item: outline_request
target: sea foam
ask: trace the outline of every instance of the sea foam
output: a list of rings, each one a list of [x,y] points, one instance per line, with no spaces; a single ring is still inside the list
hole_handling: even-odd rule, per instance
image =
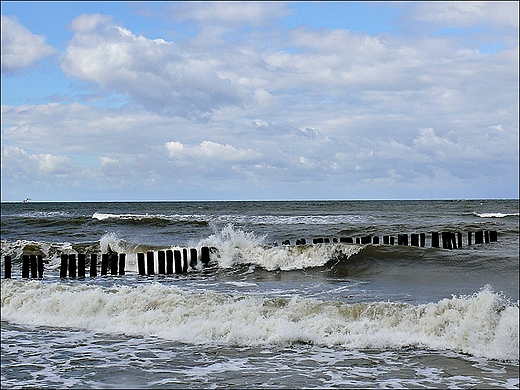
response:
[[[487,288],[472,295],[447,298],[435,303],[419,305],[389,302],[355,303],[332,301],[322,301],[303,297],[283,298],[267,298],[257,295],[236,295],[216,293],[212,291],[196,292],[156,283],[134,286],[103,287],[83,284],[44,283],[37,281],[1,280],[1,314],[3,320],[26,325],[64,327],[98,332],[142,336],[153,336],[176,341],[197,344],[218,344],[251,346],[277,344],[306,343],[320,345],[341,345],[348,349],[394,349],[415,347],[438,350],[450,350],[486,358],[517,361],[519,357],[518,326],[519,307]]]
[[[519,216],[519,213],[501,213],[498,212],[494,213],[474,213],[474,215],[475,215],[482,218],[502,218],[510,216]]]

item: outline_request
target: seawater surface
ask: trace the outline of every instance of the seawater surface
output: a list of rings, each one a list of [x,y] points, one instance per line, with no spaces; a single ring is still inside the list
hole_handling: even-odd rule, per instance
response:
[[[300,388],[466,388],[471,387],[518,388],[519,246],[519,200],[461,200],[457,201],[344,201],[222,202],[19,203],[2,203],[1,388],[51,387],[84,388],[173,388],[249,388],[253,387]],[[202,247],[216,247],[206,268],[199,262],[182,275],[138,276],[136,256],[139,252]],[[105,253],[110,250],[126,254],[126,275],[76,279],[58,277],[61,253]],[[463,231],[495,230],[499,241],[448,250],[431,247],[431,232]],[[424,247],[333,242],[335,238],[423,233],[428,237]],[[23,254],[42,254],[46,271],[41,281],[20,278],[20,259]],[[13,257],[13,279],[3,279],[4,256]],[[332,243],[312,244],[312,238],[328,237]],[[308,244],[295,246],[295,239],[305,238]]]

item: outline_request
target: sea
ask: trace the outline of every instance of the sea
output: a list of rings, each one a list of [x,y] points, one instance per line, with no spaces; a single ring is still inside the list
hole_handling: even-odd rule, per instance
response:
[[[29,388],[188,388],[192,389],[245,388],[451,388],[519,388],[519,200],[477,200],[255,201],[91,202],[3,202],[1,208],[1,387],[6,389]],[[209,264],[198,261],[181,274],[139,275],[136,254],[188,248],[200,251],[203,246],[211,248]],[[125,253],[126,275],[88,276],[90,254]],[[61,254],[87,255],[87,277],[60,277]],[[25,254],[41,255],[44,262],[43,279],[21,278],[21,257]],[[462,247],[454,249],[432,247],[431,232],[463,232]],[[497,231],[497,241],[467,245],[467,232]],[[397,245],[397,235],[425,233],[425,246]],[[12,258],[12,278],[5,279],[5,255]],[[380,237],[380,242],[359,243],[358,237]],[[395,245],[383,244],[384,235],[395,237]],[[341,237],[354,238],[351,244]]]

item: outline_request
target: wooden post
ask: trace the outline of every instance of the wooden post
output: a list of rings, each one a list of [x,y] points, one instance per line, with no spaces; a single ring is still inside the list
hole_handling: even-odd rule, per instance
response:
[[[140,275],[144,276],[146,274],[145,269],[145,264],[144,253],[137,253],[138,270],[139,274]]]
[[[60,274],[60,278],[66,278],[67,276],[68,257],[68,255],[66,254],[61,254],[61,261]]]
[[[170,275],[173,274],[173,251],[170,249],[166,251],[166,274]]]
[[[457,233],[458,239],[458,248],[462,248],[463,244],[462,246],[463,243],[462,242],[463,239],[462,238],[462,233],[460,232]]]
[[[419,245],[419,235],[415,233],[411,234],[411,246],[414,246],[418,247]]]
[[[446,249],[452,249],[451,244],[451,238],[449,232],[442,232],[443,248]]]
[[[182,273],[182,264],[181,251],[179,250],[174,250],[174,256],[175,270],[175,274],[179,274]]]
[[[158,251],[158,274],[165,274],[166,272],[166,265],[165,252],[161,250],[162,251]]]
[[[126,258],[126,254],[124,253],[120,253],[119,256],[119,275],[125,275]]]
[[[426,234],[424,233],[420,233],[420,247],[425,247],[426,238]]]
[[[78,254],[78,278],[84,278],[85,276],[85,258],[86,258],[85,254]]]
[[[74,254],[69,254],[69,277],[74,278],[76,278],[76,255]]]
[[[432,232],[432,248],[439,248],[439,233],[437,232]]]
[[[38,255],[37,259],[38,271],[38,277],[41,279],[43,279],[44,267],[43,257],[42,255]]]
[[[197,257],[198,257],[196,248],[191,248],[190,251],[190,266],[191,268],[195,268],[197,264]]]
[[[457,233],[454,232],[450,233],[450,235],[452,243],[452,247],[453,249],[457,249],[457,243],[456,234]]]
[[[497,231],[490,231],[489,234],[489,238],[490,242],[497,242],[497,235],[498,237]]]
[[[207,247],[202,247],[201,250],[201,262],[204,266],[208,265],[208,264],[210,260],[209,248]]]
[[[118,274],[118,254],[116,253],[111,253],[110,256],[111,274],[112,275],[114,276]]]
[[[147,254],[147,275],[154,275],[154,252],[152,251],[148,251]]]
[[[456,234],[453,232],[449,232],[448,234],[448,238],[450,242],[450,249],[456,249],[457,247],[456,238]]]
[[[102,254],[102,259],[101,272],[101,276],[103,276],[107,275],[108,269],[109,254]]]
[[[91,254],[90,271],[90,276],[92,277],[96,277],[97,275],[97,254]]]
[[[188,252],[186,248],[184,248],[183,251],[183,260],[182,273],[187,273],[188,265]]]
[[[437,232],[432,232],[431,235],[431,247],[439,248],[439,233]]]
[[[29,278],[30,273],[29,268],[30,270],[30,260],[29,255],[23,255],[22,258],[22,278]]]
[[[4,258],[4,278],[6,279],[10,279],[12,275],[12,260],[11,256],[7,255]]]
[[[471,246],[472,244],[472,232],[470,231],[468,231],[468,246]]]
[[[31,278],[36,279],[37,277],[37,260],[36,255],[30,255],[30,262],[31,274]]]

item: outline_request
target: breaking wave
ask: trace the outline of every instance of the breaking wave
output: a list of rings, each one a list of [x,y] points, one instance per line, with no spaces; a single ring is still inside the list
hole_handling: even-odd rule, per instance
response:
[[[302,297],[284,298],[267,298],[260,296],[223,294],[210,291],[196,292],[156,283],[142,285],[105,287],[83,284],[43,283],[37,281],[1,280],[1,318],[9,322],[37,326],[49,326],[84,329],[101,333],[156,337],[193,344],[223,344],[247,346],[300,343],[320,345],[340,345],[350,349],[387,349],[416,347],[437,350],[451,350],[485,358],[517,361],[519,357],[519,307],[487,287],[470,296],[455,296],[432,303],[417,305],[389,302],[352,303],[335,301],[324,301]]]

